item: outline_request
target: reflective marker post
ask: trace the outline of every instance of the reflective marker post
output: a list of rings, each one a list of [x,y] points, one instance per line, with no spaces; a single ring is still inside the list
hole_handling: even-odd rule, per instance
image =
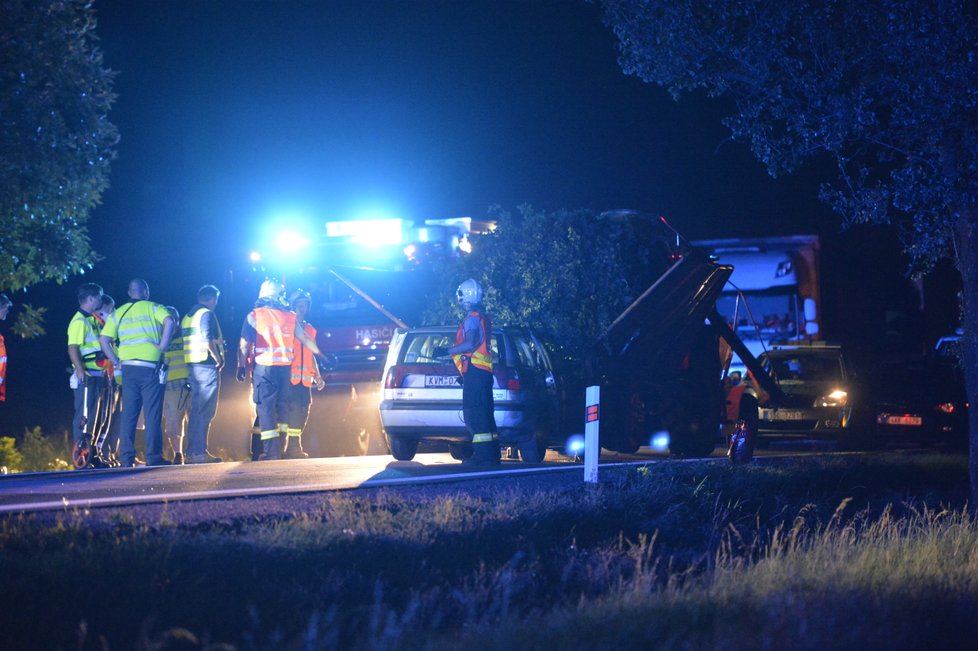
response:
[[[584,455],[584,483],[598,484],[598,463],[600,447],[599,442],[599,424],[600,386],[589,386],[586,390],[586,409]]]

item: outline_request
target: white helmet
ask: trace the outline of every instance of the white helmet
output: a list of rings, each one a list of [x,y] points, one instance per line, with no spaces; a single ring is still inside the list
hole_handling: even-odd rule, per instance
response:
[[[481,304],[483,296],[483,290],[477,281],[471,278],[462,282],[457,289],[456,295],[459,304]]]
[[[282,299],[285,291],[284,285],[273,279],[266,279],[261,284],[258,299],[275,298]]]

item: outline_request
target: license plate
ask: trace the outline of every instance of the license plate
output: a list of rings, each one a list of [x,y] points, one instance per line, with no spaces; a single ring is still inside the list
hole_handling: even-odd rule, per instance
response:
[[[902,415],[904,416],[888,416],[886,420],[887,424],[891,425],[910,426],[922,426],[922,417],[916,416]]]
[[[461,385],[459,376],[425,376],[425,387],[455,387]]]
[[[772,420],[803,420],[803,412],[795,410],[775,410],[772,415]]]

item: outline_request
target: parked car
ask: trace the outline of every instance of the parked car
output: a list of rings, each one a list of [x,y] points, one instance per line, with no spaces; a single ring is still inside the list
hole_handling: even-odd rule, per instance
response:
[[[784,403],[776,407],[763,404],[759,411],[758,435],[763,439],[807,439],[814,438],[836,440],[844,447],[858,447],[871,443],[873,433],[870,424],[870,408],[867,404],[864,393],[855,381],[855,375],[841,347],[826,345],[777,348],[763,353],[758,360],[785,393]]]
[[[393,334],[384,371],[380,416],[390,452],[397,460],[409,460],[415,457],[420,442],[446,442],[454,459],[464,459],[472,454],[470,436],[465,428],[462,411],[462,389],[460,375],[452,362],[436,358],[436,351],[454,345],[456,326],[434,326],[411,329],[397,329]],[[528,462],[541,462],[548,447],[561,447],[564,442],[559,438],[560,394],[548,355],[538,338],[528,329],[500,327],[492,330],[489,347],[493,358],[495,420],[501,445],[517,447],[521,458]]]
[[[876,430],[881,441],[925,445],[946,445],[956,448],[966,447],[968,439],[968,410],[963,375],[954,358],[936,356],[886,361],[878,364],[874,385],[876,406],[875,421]]]

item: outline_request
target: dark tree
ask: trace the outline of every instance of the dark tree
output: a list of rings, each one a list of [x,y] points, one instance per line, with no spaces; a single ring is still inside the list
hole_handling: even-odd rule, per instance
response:
[[[663,232],[658,224],[639,219],[616,219],[600,216],[586,210],[539,211],[524,205],[516,214],[496,209],[490,216],[497,226],[490,234],[474,237],[472,253],[457,264],[450,262],[438,275],[443,281],[423,318],[429,323],[450,323],[462,315],[455,303],[455,289],[462,280],[472,276],[486,287],[485,303],[494,323],[530,326],[545,339],[561,374],[570,378],[583,379],[583,358],[614,319],[655,280],[666,265],[670,251],[662,238]]]
[[[835,161],[839,174],[822,185],[821,194],[846,223],[897,223],[916,272],[926,271],[943,255],[953,259],[962,276],[965,341],[963,359],[970,403],[978,405],[978,129],[978,8],[965,0],[876,0],[870,3],[847,0],[752,1],[748,0],[601,0],[606,21],[619,39],[623,71],[664,87],[675,97],[697,90],[734,100],[735,111],[725,121],[734,139],[747,144],[773,177],[792,172],[813,156]],[[978,409],[971,409],[970,459],[972,503],[978,505]]]
[[[113,73],[103,67],[97,43],[95,15],[89,3],[81,0],[0,0],[0,214],[0,290],[19,290],[42,281],[65,282],[69,276],[89,270],[99,257],[91,248],[86,223],[108,185],[109,166],[119,134],[106,117],[115,95],[111,92]]]

